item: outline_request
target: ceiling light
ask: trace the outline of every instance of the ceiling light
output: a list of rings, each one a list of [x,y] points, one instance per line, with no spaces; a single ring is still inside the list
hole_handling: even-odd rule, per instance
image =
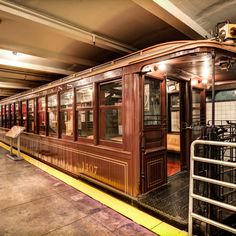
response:
[[[167,67],[165,63],[163,62],[162,62],[158,65],[158,69],[161,71],[166,71],[167,69]]]
[[[206,85],[208,83],[208,79],[203,79],[202,82],[202,84]]]
[[[194,86],[198,84],[198,80],[196,79],[191,79],[191,85]]]

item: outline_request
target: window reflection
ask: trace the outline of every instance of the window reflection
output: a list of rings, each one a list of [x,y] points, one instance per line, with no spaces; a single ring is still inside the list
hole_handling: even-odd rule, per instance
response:
[[[73,135],[73,114],[72,110],[73,96],[73,91],[71,90],[65,92],[60,95],[60,115],[61,133],[62,135],[66,135],[70,136]]]
[[[42,98],[38,98],[38,125],[39,133],[41,134],[45,134],[46,126],[46,119],[45,106],[46,104],[45,97],[40,97]]]
[[[111,82],[103,84],[100,87],[100,105],[121,105],[122,101],[122,84],[120,80],[119,81]]]
[[[144,89],[144,125],[157,125],[161,124],[161,119],[160,100],[161,100],[160,93],[160,81],[150,78],[145,78]]]
[[[15,108],[14,104],[15,103],[11,104],[10,113],[10,118],[11,122],[10,127],[12,127],[15,123],[15,117],[14,113],[15,109],[13,108]]]
[[[35,121],[34,112],[34,99],[32,99],[28,101],[28,131],[30,132],[34,132]]]
[[[0,106],[0,127],[2,127],[2,106]]]
[[[26,101],[22,102],[21,112],[22,114],[22,127],[23,125],[26,129],[27,127],[26,119],[27,117],[27,110]]]
[[[99,125],[100,131],[99,129],[100,138],[104,140],[108,140],[118,142],[122,142],[122,134],[123,136],[122,126],[122,84],[121,80],[116,80],[118,81],[113,81],[108,83],[104,83],[100,85],[100,92],[99,97],[100,99],[99,104],[100,102],[99,111],[100,109],[99,118]]]
[[[48,96],[48,116],[49,120],[48,127],[48,131],[49,135],[57,134],[58,132],[58,118],[57,101],[57,94],[53,94]]]
[[[93,92],[93,88],[94,87],[90,86],[88,87],[80,88],[76,90],[76,99],[77,119],[77,133],[78,137],[93,139],[93,111],[92,102]]]
[[[18,102],[16,103],[15,104],[15,123],[16,125],[20,125],[20,119],[19,110],[19,106]]]

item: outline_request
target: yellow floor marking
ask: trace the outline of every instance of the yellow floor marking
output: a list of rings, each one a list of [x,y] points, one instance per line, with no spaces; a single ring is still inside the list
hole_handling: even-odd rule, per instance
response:
[[[53,168],[23,153],[20,154],[25,160],[48,173],[89,196],[98,201],[111,208],[130,219],[139,224],[145,227],[153,232],[158,234],[162,236],[186,236],[187,232],[178,229],[170,225],[165,223],[158,219],[124,202],[85,183],[68,175]],[[0,146],[7,150],[10,150],[9,146],[1,142],[0,141]],[[14,148],[12,153],[17,154],[17,152]]]

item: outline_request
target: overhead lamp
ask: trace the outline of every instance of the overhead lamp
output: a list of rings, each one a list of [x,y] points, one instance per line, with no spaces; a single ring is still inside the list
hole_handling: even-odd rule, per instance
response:
[[[196,79],[191,79],[191,85],[194,86],[198,84],[198,80]]]
[[[164,62],[160,62],[162,63],[158,64],[158,70],[162,71],[166,71],[167,70],[167,66]]]
[[[208,83],[208,79],[203,79],[202,82],[202,84],[206,85]]]

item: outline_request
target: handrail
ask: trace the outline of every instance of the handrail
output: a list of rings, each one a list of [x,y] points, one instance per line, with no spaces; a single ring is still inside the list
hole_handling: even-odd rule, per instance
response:
[[[205,217],[193,212],[193,199],[195,199],[215,205],[229,210],[236,211],[236,207],[235,206],[218,201],[193,193],[193,184],[194,180],[197,180],[218,185],[220,186],[232,188],[236,190],[236,184],[227,182],[225,181],[212,179],[208,177],[199,176],[194,173],[194,165],[195,161],[205,163],[220,165],[224,166],[228,166],[236,168],[236,163],[205,158],[194,156],[195,145],[201,144],[206,145],[226,147],[232,147],[236,148],[236,143],[223,142],[204,140],[196,140],[192,142],[191,147],[190,171],[189,197],[189,211],[188,234],[192,236],[193,230],[193,218],[197,219],[201,221],[214,226],[232,233],[236,234],[236,229],[211,219]]]

